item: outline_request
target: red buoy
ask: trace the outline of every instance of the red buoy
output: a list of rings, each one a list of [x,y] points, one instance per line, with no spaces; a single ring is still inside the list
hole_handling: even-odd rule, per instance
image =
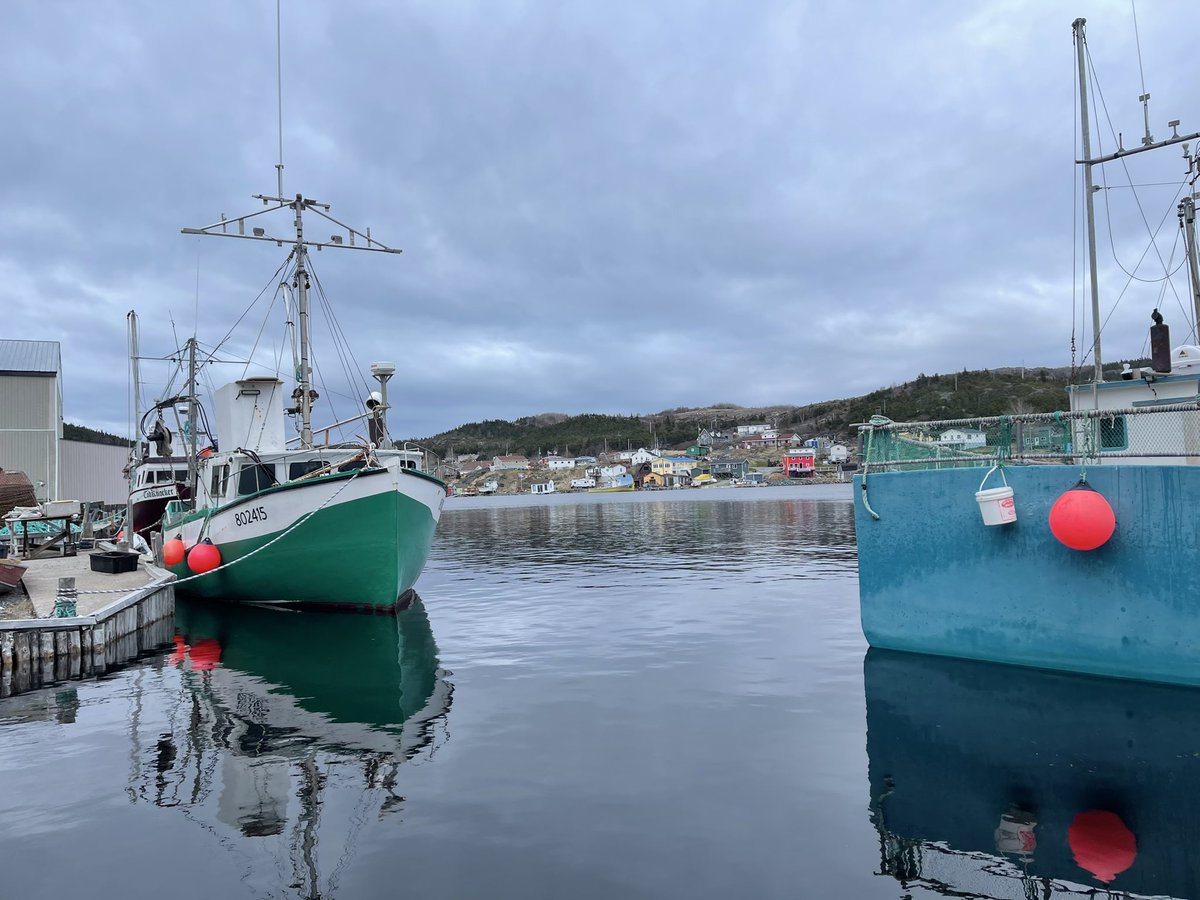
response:
[[[170,566],[175,566],[184,561],[186,548],[184,542],[179,538],[174,538],[167,541],[163,546],[163,560],[165,565]]]
[[[1059,497],[1051,509],[1049,516],[1049,526],[1055,537],[1067,547],[1077,550],[1092,550],[1106,543],[1115,531],[1115,515],[1107,500],[1083,481]]]
[[[1077,815],[1068,829],[1068,842],[1076,863],[1106,884],[1133,864],[1137,853],[1136,840],[1133,834],[1115,813],[1099,810],[1088,810]]]
[[[196,545],[187,553],[187,563],[190,570],[197,574],[202,574],[218,567],[221,563],[220,551],[208,538],[201,543]]]

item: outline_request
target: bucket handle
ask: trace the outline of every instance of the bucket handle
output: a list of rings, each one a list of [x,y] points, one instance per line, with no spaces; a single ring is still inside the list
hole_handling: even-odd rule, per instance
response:
[[[988,479],[994,472],[999,471],[1004,487],[1008,487],[1006,477],[1005,477],[1003,468],[998,464],[988,470],[980,484],[979,490],[982,491]]]

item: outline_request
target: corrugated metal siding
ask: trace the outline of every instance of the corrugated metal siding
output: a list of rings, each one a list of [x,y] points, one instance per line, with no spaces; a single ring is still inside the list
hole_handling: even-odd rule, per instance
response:
[[[129,459],[129,449],[125,447],[65,440],[60,443],[61,462],[60,499],[71,499],[86,502],[102,502],[108,504],[122,504],[127,501],[128,483],[121,472]]]
[[[57,379],[43,376],[15,375],[0,375],[0,432],[11,429],[34,429],[58,432],[59,426]]]
[[[0,372],[15,372],[38,373],[54,375],[61,373],[60,343],[48,341],[0,340]]]
[[[50,431],[0,431],[0,469],[24,472],[34,484],[35,494],[39,500],[53,499],[55,479],[54,453],[55,439]]]

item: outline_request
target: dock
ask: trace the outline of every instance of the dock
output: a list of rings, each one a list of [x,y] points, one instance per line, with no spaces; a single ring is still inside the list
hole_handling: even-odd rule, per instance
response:
[[[136,570],[114,574],[92,571],[88,553],[28,561],[23,581],[34,611],[34,618],[0,620],[0,699],[61,681],[98,675],[171,642],[174,633],[175,575],[139,558]],[[75,616],[54,615],[56,610],[70,609],[73,603]]]

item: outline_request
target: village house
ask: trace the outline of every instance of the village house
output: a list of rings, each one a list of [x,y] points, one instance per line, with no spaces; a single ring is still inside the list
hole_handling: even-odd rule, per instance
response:
[[[723,478],[745,478],[750,464],[745,460],[734,458],[712,458],[707,461],[709,471],[714,477]]]
[[[794,447],[787,450],[782,456],[781,464],[784,473],[788,478],[801,477],[808,477],[814,475],[816,450],[806,447]]]
[[[986,446],[986,437],[983,431],[977,429],[961,427],[955,427],[942,432],[938,439],[938,443],[945,446],[967,449]]]
[[[529,461],[525,456],[514,454],[493,457],[492,466],[493,471],[514,470],[527,470],[531,467]]]
[[[741,440],[738,445],[741,449],[752,450],[757,450],[769,448],[787,447],[801,442],[802,438],[796,433],[776,433],[769,437],[765,434],[755,435]]]
[[[738,438],[747,437],[753,435],[760,435],[771,428],[768,424],[763,423],[761,424],[737,425],[736,434]]]

